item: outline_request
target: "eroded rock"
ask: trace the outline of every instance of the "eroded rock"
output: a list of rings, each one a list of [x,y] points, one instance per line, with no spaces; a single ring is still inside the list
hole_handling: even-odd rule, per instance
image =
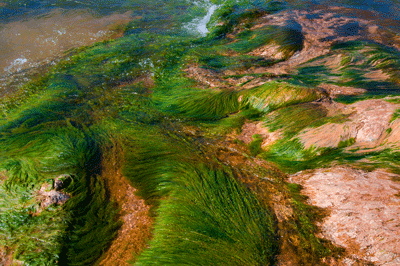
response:
[[[43,210],[44,209],[54,204],[59,205],[61,205],[65,203],[70,197],[69,195],[65,193],[52,190],[50,191],[43,191],[42,188],[39,192],[39,197],[41,200],[40,206]]]
[[[217,87],[225,87],[224,81],[213,71],[211,70],[192,65],[184,70],[187,74],[189,78],[193,78],[194,79],[201,84],[214,88]]]
[[[53,184],[54,190],[59,191],[67,187],[71,182],[71,177],[68,175],[61,175],[55,179],[54,182],[54,186]]]
[[[331,45],[335,43],[348,41],[369,39],[382,44],[391,46],[398,49],[399,45],[394,39],[390,37],[391,33],[383,29],[367,20],[340,16],[333,10],[328,10],[315,10],[311,11],[297,10],[284,11],[274,14],[268,14],[257,21],[252,29],[260,28],[272,25],[280,26],[295,25],[296,30],[301,30],[304,37],[304,46],[302,50],[297,52],[287,60],[269,67],[256,69],[256,73],[270,72],[276,74],[285,74],[293,72],[298,66],[312,59],[329,53]],[[378,78],[387,78],[388,76],[382,72],[371,73],[373,79]],[[265,52],[267,46],[258,48],[261,56]],[[332,57],[328,61],[334,61],[338,58]],[[270,49],[271,54],[274,49]],[[326,62],[328,65],[332,62]]]
[[[106,150],[104,154],[104,159],[102,162],[102,172],[101,177],[104,181],[111,198],[119,205],[119,218],[123,223],[117,232],[116,236],[111,243],[107,251],[106,250],[98,264],[103,266],[114,265],[124,266],[132,265],[134,254],[139,254],[146,246],[147,242],[151,237],[151,227],[153,223],[153,219],[150,215],[150,206],[146,205],[145,201],[136,195],[137,190],[132,186],[121,172],[123,157],[122,147],[116,144],[111,148]]]

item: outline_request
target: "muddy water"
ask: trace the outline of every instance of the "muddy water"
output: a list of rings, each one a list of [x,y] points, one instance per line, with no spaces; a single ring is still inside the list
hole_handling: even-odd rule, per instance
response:
[[[41,0],[35,1],[23,0],[19,1],[13,0],[0,0],[0,97],[10,92],[17,90],[21,85],[29,81],[31,76],[39,74],[38,66],[45,66],[52,63],[66,51],[72,48],[84,46],[115,36],[115,29],[120,29],[129,22],[146,14],[146,23],[151,23],[159,18],[163,21],[157,24],[163,25],[171,22],[166,21],[165,17],[176,15],[186,17],[185,8],[191,4],[198,6],[200,11],[204,6],[211,6],[211,10],[204,19],[194,19],[191,25],[193,31],[203,35],[207,33],[206,24],[216,6],[212,6],[208,1],[187,1],[188,4],[182,5],[183,1],[178,1],[174,4],[156,0],[147,1],[143,0],[114,0],[92,1],[54,0]]]
[[[3,94],[8,90],[13,90],[16,84],[10,85],[10,75],[15,83],[23,83],[29,80],[28,75],[24,73],[40,65],[49,64],[58,57],[62,56],[64,52],[72,48],[93,44],[98,41],[106,39],[110,37],[118,26],[128,23],[132,18],[131,12],[109,14],[105,16],[97,16],[88,10],[79,9],[77,10],[68,10],[56,9],[39,16],[27,18],[0,24],[0,95]]]
[[[58,55],[62,52],[71,48],[90,44],[105,38],[109,35],[111,30],[117,25],[127,23],[131,18],[131,13],[127,12],[122,14],[114,14],[102,17],[96,17],[86,10],[76,10],[70,11],[54,10],[44,16],[11,22],[4,25],[0,30],[0,46],[2,51],[0,54],[0,74],[10,74],[29,67],[33,67],[43,62],[47,62],[52,58]]]

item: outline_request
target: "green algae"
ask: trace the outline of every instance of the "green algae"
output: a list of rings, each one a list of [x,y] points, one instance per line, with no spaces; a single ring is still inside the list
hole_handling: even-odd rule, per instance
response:
[[[261,151],[263,150],[261,149],[261,145],[263,141],[262,137],[258,134],[256,134],[252,136],[253,141],[249,143],[249,148],[250,154],[251,156],[255,156],[262,152]]]
[[[170,196],[162,202],[159,208],[159,213],[162,218],[156,221],[154,238],[150,243],[151,248],[143,253],[139,258],[135,265],[179,265],[183,264],[204,265],[216,263],[220,265],[258,265],[262,263],[268,265],[273,258],[275,246],[272,220],[256,200],[237,183],[230,173],[222,170],[213,170],[203,166],[194,168],[186,166],[181,167],[177,166],[175,170],[178,180],[174,185],[180,188],[171,192]],[[174,207],[179,203],[179,208]],[[184,241],[181,240],[184,234]]]
[[[378,69],[389,73],[391,79],[378,84],[396,87],[398,55],[383,47],[356,43],[341,44],[333,47],[333,51],[345,54],[340,71],[323,66],[301,66],[296,74],[277,76],[266,74],[251,74],[279,79],[251,89],[209,88],[188,77],[184,69],[192,64],[220,73],[229,70],[239,71],[272,65],[280,60],[268,60],[246,54],[263,45],[276,44],[286,59],[304,47],[301,32],[277,26],[251,30],[255,18],[282,9],[281,3],[258,1],[227,1],[215,14],[209,25],[211,32],[206,38],[194,39],[195,34],[178,33],[183,21],[204,13],[204,8],[182,7],[188,14],[168,25],[163,23],[171,18],[165,16],[156,21],[151,19],[159,9],[132,22],[126,27],[124,37],[73,51],[40,78],[26,85],[12,97],[1,99],[0,146],[2,151],[0,168],[8,177],[0,187],[1,231],[6,237],[0,239],[0,244],[14,249],[14,258],[33,265],[95,265],[115,236],[121,223],[118,219],[118,207],[109,197],[107,187],[101,177],[102,151],[112,136],[117,136],[124,150],[123,173],[138,191],[137,195],[151,205],[155,221],[153,238],[148,244],[148,249],[137,255],[136,265],[274,265],[278,249],[275,215],[256,195],[240,182],[240,169],[221,162],[202,144],[212,139],[219,139],[232,132],[239,133],[246,120],[262,121],[272,131],[283,130],[284,136],[267,151],[261,150],[262,138],[256,134],[248,146],[249,154],[276,163],[285,173],[328,166],[332,163],[356,163],[363,158],[371,160],[369,167],[384,166],[396,171],[398,167],[398,154],[392,151],[358,154],[351,154],[344,149],[355,142],[351,138],[335,148],[305,149],[301,142],[293,137],[306,127],[317,127],[326,123],[344,123],[348,115],[327,116],[327,110],[312,103],[327,96],[313,86],[328,83],[346,86],[357,83],[369,88],[378,85],[363,76],[367,70]],[[291,229],[300,239],[300,251],[309,263],[316,263],[333,252],[316,235],[316,216],[299,193],[299,188],[289,184],[296,216],[290,223]],[[38,216],[31,215],[36,203],[34,191],[59,174],[70,174],[74,180],[65,190],[73,197],[62,206],[52,206]],[[192,126],[199,130],[199,135],[189,137],[181,132],[184,126]],[[239,30],[235,41],[223,38]],[[360,45],[370,48],[360,54]],[[365,60],[364,66],[350,65]],[[232,51],[238,55],[227,56]]]
[[[244,55],[240,56],[230,56],[212,55],[208,55],[200,58],[200,62],[199,62],[202,67],[218,71],[231,70],[237,70],[248,69],[252,67],[266,67],[271,65],[277,62],[276,60],[267,60],[261,57]]]
[[[247,105],[261,112],[270,112],[281,107],[292,105],[304,102],[308,102],[320,99],[322,96],[318,91],[310,88],[293,85],[283,82],[279,82],[273,81],[258,87],[240,92],[243,97],[242,102],[243,105]]]
[[[35,200],[32,196],[32,190],[21,187],[15,187],[12,191],[8,190],[1,186],[0,193],[2,199],[0,202],[0,245],[10,247],[13,251],[15,258],[26,262],[32,265],[46,265],[44,264],[54,265],[57,261],[61,248],[59,241],[60,231],[64,230],[66,226],[63,222],[64,213],[61,209],[56,207],[50,208],[43,212],[38,216],[31,215],[36,211],[37,205]]]
[[[239,110],[238,94],[236,92],[226,91],[217,92],[199,89],[193,89],[189,91],[184,89],[182,90],[175,90],[173,95],[164,96],[162,99],[162,104],[167,106],[167,110],[176,114],[178,114],[189,119],[206,120],[217,120]]]
[[[279,47],[278,51],[283,53],[283,58],[287,59],[296,52],[303,48],[303,41],[304,37],[300,31],[278,26],[269,26],[254,30],[245,30],[241,32],[236,36],[236,41],[228,45],[228,47],[239,53],[247,53],[252,51],[262,45],[276,45]]]
[[[312,59],[298,68],[296,75],[291,75],[291,82],[298,84],[306,84],[312,86],[317,86],[323,83],[367,89],[367,92],[361,95],[351,96],[339,96],[335,101],[346,103],[351,103],[362,100],[374,98],[383,98],[389,95],[399,95],[400,89],[398,80],[399,78],[400,56],[398,51],[392,48],[379,44],[367,41],[351,41],[334,44],[331,48],[331,51],[326,55],[320,56]],[[333,61],[339,54],[341,59],[339,64],[326,64],[331,60]],[[367,75],[372,72],[379,73],[380,70],[382,73],[373,78]]]
[[[338,144],[338,148],[341,148],[348,147],[354,144],[355,142],[355,138],[349,138],[349,139],[342,141],[341,140]]]
[[[234,29],[241,28],[249,28],[255,19],[263,15],[273,13],[284,9],[285,4],[279,1],[256,1],[242,0],[238,1],[232,0],[224,1],[216,0],[212,0],[213,3],[218,4],[223,4],[216,11],[211,18],[209,25],[210,32],[207,37],[209,39],[221,39],[223,38]]]
[[[300,132],[303,128],[314,126],[318,126],[324,124],[327,114],[327,110],[319,105],[311,103],[307,103],[303,104],[292,105],[287,107],[281,108],[272,113],[268,115],[264,118],[265,126],[267,126],[271,132],[279,130],[284,130],[284,137],[291,137],[295,135]]]
[[[3,244],[14,249],[14,258],[22,260],[33,265],[57,265],[64,251],[68,254],[63,261],[76,265],[87,265],[88,261],[94,262],[101,254],[101,250],[106,247],[119,225],[116,219],[116,210],[114,205],[107,199],[104,188],[94,177],[98,173],[100,160],[98,151],[90,135],[70,125],[68,129],[59,129],[60,124],[52,124],[45,121],[46,127],[39,125],[24,129],[20,134],[13,134],[12,137],[2,138],[1,147],[10,152],[3,152],[4,160],[1,168],[5,173],[4,189],[8,192],[23,198],[23,194],[32,204],[21,211],[24,215],[15,215],[7,216],[8,211],[4,210],[6,224],[13,225],[4,228],[4,234],[12,236],[15,242],[7,238]],[[50,207],[37,215],[33,215],[39,207],[35,194],[42,185],[51,180],[59,173],[67,173],[74,176],[72,183],[65,190],[73,197],[62,207]],[[87,244],[87,238],[96,239],[96,244],[92,243],[95,253],[87,249],[80,257],[73,251],[76,245],[80,253]],[[18,210],[15,200],[10,207]],[[81,230],[78,224],[82,227],[91,229]],[[14,220],[15,216],[24,220]],[[65,236],[71,237],[67,242]],[[24,226],[17,225],[22,221]],[[31,230],[34,234],[28,234]],[[68,243],[67,247],[64,243]]]
[[[391,122],[395,120],[400,117],[400,109],[396,109],[398,110],[394,110],[396,111],[394,112],[390,121]]]

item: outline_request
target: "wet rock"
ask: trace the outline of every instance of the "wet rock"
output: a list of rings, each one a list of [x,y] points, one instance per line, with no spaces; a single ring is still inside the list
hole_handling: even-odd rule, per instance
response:
[[[63,189],[71,182],[70,176],[68,175],[61,175],[54,180],[54,185],[52,186],[53,185],[47,183],[43,184],[39,191],[37,193],[37,198],[40,202],[40,210],[38,210],[39,213],[43,210],[52,205],[60,205],[64,204],[67,200],[69,200],[71,196],[70,195],[66,193],[61,191]]]
[[[281,132],[270,132],[267,128],[263,126],[263,122],[256,122],[258,123],[247,121],[242,127],[241,133],[236,138],[242,141],[246,144],[250,144],[253,140],[252,136],[256,134],[260,135],[260,136],[263,140],[262,145],[261,143],[262,148],[266,148],[271,145],[281,137]]]
[[[399,49],[400,45],[400,37],[397,38],[389,32],[366,20],[338,15],[334,10],[318,10],[310,11],[290,10],[266,15],[256,20],[251,30],[254,30],[270,26],[275,26],[282,27],[291,31],[301,32],[303,43],[303,48],[292,54],[287,54],[283,52],[280,46],[272,42],[256,48],[247,54],[274,61],[283,61],[269,66],[264,67],[258,66],[254,66],[249,69],[233,70],[226,70],[221,73],[193,65],[188,67],[184,70],[190,78],[194,79],[205,87],[210,88],[228,88],[233,89],[237,86],[247,89],[259,86],[271,80],[255,78],[251,81],[229,78],[231,79],[222,79],[220,73],[224,76],[263,73],[269,73],[274,76],[282,76],[296,72],[299,66],[315,58],[329,54],[331,46],[336,43],[359,40],[364,40],[368,39],[374,42],[382,44]],[[340,54],[327,57],[322,63],[334,70],[341,67],[341,63],[342,59]],[[391,77],[381,70],[375,70],[365,74],[365,78],[371,80],[386,80]],[[361,89],[353,90],[343,89],[343,93],[333,88],[332,96],[343,94],[348,95],[354,92],[355,94],[362,93]],[[232,50],[223,55],[228,56],[233,56],[238,55]],[[234,31],[229,37],[234,40],[238,32]]]
[[[339,86],[331,84],[324,84],[326,83],[319,85],[319,89],[320,88],[327,92],[331,98],[335,98],[340,95],[349,95],[347,96],[354,95],[359,95],[364,93],[368,91],[364,89],[351,87]]]
[[[320,169],[310,172],[300,172],[290,177],[290,181],[303,186],[302,193],[309,197],[310,204],[327,209],[331,212],[319,225],[322,230],[322,236],[345,248],[349,255],[340,265],[358,265],[351,262],[360,259],[379,265],[400,265],[400,222],[399,218],[400,208],[400,198],[397,196],[400,190],[400,183],[391,180],[399,176],[379,170],[371,172],[364,171],[347,167],[334,167],[330,169]]]
[[[258,73],[267,72],[277,74],[286,74],[296,70],[298,66],[316,57],[328,54],[332,44],[342,42],[369,39],[382,44],[398,48],[400,45],[388,31],[380,28],[376,25],[367,20],[342,16],[333,11],[325,10],[304,11],[296,10],[291,10],[267,15],[259,19],[254,25],[252,29],[260,28],[272,25],[286,27],[294,30],[301,31],[304,37],[304,46],[302,50],[294,54],[287,60],[270,67],[260,68]]]
[[[371,148],[380,145],[386,138],[386,131],[390,126],[390,121],[394,112],[398,107],[397,105],[378,99],[374,100],[368,100],[359,102],[349,105],[341,105],[341,109],[337,109],[336,114],[348,114],[348,121],[341,123],[328,123],[316,128],[308,128],[299,133],[300,140],[304,145],[306,149],[313,146],[318,147],[337,147],[341,141],[345,141],[354,138],[356,146],[360,148]]]
[[[365,27],[362,27],[359,22],[355,21],[354,22],[350,22],[339,27],[334,31],[338,34],[338,35],[343,37],[348,36],[355,36],[359,34],[364,30],[365,30]]]
[[[283,27],[287,29],[296,31],[300,32],[302,31],[302,27],[301,24],[300,24],[296,21],[292,19],[290,19],[286,21],[282,24]]]
[[[207,69],[202,68],[198,66],[193,65],[184,70],[189,78],[192,78],[201,84],[205,85],[207,87],[213,87],[211,88],[220,87],[224,87],[224,82],[214,71]]]
[[[284,52],[281,51],[280,46],[277,45],[273,43],[265,46],[262,46],[256,49],[249,53],[249,55],[256,56],[260,56],[269,59],[281,60],[285,58],[285,56]]]
[[[115,145],[114,147],[109,149],[104,155],[102,174],[101,176],[109,190],[111,198],[117,202],[120,209],[120,218],[123,222],[117,233],[116,237],[112,241],[108,250],[104,252],[98,264],[106,266],[112,265],[127,266],[131,265],[134,260],[133,255],[138,254],[143,250],[151,237],[153,219],[150,215],[150,206],[145,204],[144,200],[137,196],[137,189],[131,186],[126,178],[122,174],[120,169],[123,156],[119,146]],[[192,128],[186,130],[191,131],[196,129]],[[133,261],[130,263],[127,261]]]
[[[61,205],[65,203],[70,197],[69,195],[65,193],[59,192],[52,190],[53,191],[45,192],[44,192],[40,195],[44,197],[44,198],[40,204],[41,208],[45,209],[46,208],[54,204],[59,205]]]
[[[59,191],[65,188],[71,183],[71,179],[70,175],[61,175],[55,179],[54,182],[54,186],[53,184],[54,190]]]

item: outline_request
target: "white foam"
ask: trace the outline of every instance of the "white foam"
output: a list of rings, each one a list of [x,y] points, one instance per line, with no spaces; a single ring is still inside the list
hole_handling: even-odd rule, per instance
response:
[[[8,72],[13,71],[11,72],[17,71],[17,72],[21,70],[23,65],[29,61],[25,58],[23,57],[15,59],[12,63],[11,63],[9,67],[4,68],[4,71]]]
[[[209,8],[207,15],[202,19],[199,22],[197,26],[197,31],[201,33],[204,36],[209,32],[207,28],[207,25],[211,18],[211,17],[215,11],[218,7],[217,5],[211,5]]]
[[[208,3],[206,3],[202,2],[203,6],[203,8],[205,4],[208,9],[208,11],[205,17],[201,18],[197,18],[190,22],[185,25],[185,28],[191,31],[194,31],[201,34],[203,36],[204,36],[209,32],[207,28],[207,25],[216,9],[219,7],[216,5],[210,4],[212,3],[208,1]],[[198,6],[201,6],[201,2],[192,2]]]

